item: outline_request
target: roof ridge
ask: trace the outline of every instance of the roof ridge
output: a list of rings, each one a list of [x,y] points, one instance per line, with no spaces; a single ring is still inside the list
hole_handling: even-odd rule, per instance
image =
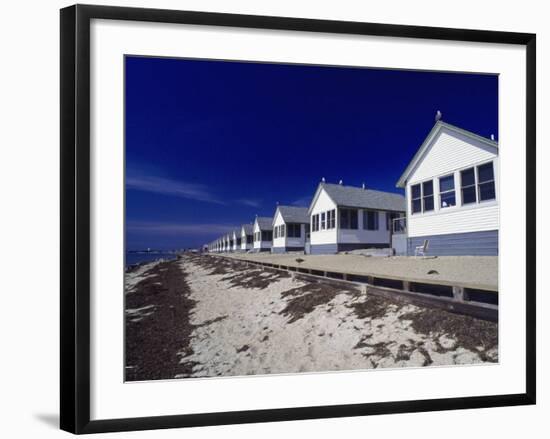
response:
[[[337,183],[328,183],[324,182],[326,183],[320,183],[323,185],[329,185],[337,187],[341,187],[345,188],[354,189],[362,191],[367,191],[376,192],[393,195],[403,196],[404,195],[394,192],[392,192],[379,189],[374,189],[367,187],[364,188],[355,186],[339,184]]]

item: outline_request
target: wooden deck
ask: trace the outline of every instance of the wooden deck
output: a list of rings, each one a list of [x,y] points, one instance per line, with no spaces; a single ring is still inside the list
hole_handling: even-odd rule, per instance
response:
[[[392,263],[392,258],[371,258],[380,260],[364,265],[364,269],[358,270],[355,264],[347,264],[347,268],[356,267],[353,270],[343,270],[346,264],[336,264],[328,268],[326,258],[318,264],[310,260],[306,262],[304,255],[235,254],[218,254],[213,256],[232,258],[248,264],[279,270],[286,270],[296,275],[303,276],[310,280],[335,283],[361,289],[366,293],[391,298],[424,306],[433,307],[492,321],[498,321],[498,289],[496,284],[483,283],[479,282],[480,277],[462,280],[457,278],[456,274],[443,278],[440,273],[437,278],[427,274],[422,276],[418,269],[411,277],[405,273],[396,273],[380,269],[385,264],[394,270],[397,266]],[[469,274],[478,273],[483,266],[488,270],[492,265],[496,272],[496,261],[488,261],[485,257],[483,261],[469,260],[459,268],[461,272],[467,270],[473,263],[478,271],[471,270]],[[451,265],[449,260],[442,263],[440,258],[435,258],[429,265],[443,270],[445,274],[449,274],[443,268]],[[414,259],[407,264],[418,267],[417,262],[430,260]],[[329,255],[332,260],[353,255]],[[400,266],[404,269],[406,258],[401,258]],[[359,256],[355,257],[364,259],[372,259]],[[437,263],[433,263],[436,259],[440,259]],[[490,278],[485,275],[483,279]],[[303,260],[299,263],[296,259]]]

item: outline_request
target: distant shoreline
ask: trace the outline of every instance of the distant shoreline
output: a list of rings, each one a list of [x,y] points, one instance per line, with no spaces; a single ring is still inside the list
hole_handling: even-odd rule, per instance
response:
[[[125,271],[129,272],[145,264],[153,262],[160,260],[173,260],[178,257],[178,253],[156,252],[148,252],[140,253],[127,251],[125,257]]]

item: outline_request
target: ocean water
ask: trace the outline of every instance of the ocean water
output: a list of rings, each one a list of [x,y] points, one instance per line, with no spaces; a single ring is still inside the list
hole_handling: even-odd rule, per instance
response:
[[[134,253],[126,252],[126,258],[125,265],[128,266],[140,263],[150,262],[155,261],[160,259],[169,260],[175,259],[177,255],[170,253]]]

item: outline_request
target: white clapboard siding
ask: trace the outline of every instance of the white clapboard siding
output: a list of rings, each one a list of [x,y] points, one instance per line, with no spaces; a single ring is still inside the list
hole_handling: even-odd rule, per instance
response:
[[[489,205],[470,208],[458,208],[452,211],[445,212],[441,211],[437,214],[413,216],[409,216],[408,227],[408,236],[412,237],[449,234],[482,231],[499,230],[499,207],[497,203],[492,203]]]
[[[407,183],[409,185],[437,176],[446,174],[460,168],[464,168],[476,163],[479,163],[493,159],[497,156],[497,149],[472,138],[467,137],[459,133],[453,132],[443,128],[433,141],[417,165],[409,176]]]
[[[338,243],[359,243],[382,244],[389,244],[390,240],[390,232],[386,227],[386,212],[377,212],[378,216],[378,230],[369,230],[363,229],[363,220],[364,210],[358,210],[358,229],[353,230],[345,229],[340,229]]]

